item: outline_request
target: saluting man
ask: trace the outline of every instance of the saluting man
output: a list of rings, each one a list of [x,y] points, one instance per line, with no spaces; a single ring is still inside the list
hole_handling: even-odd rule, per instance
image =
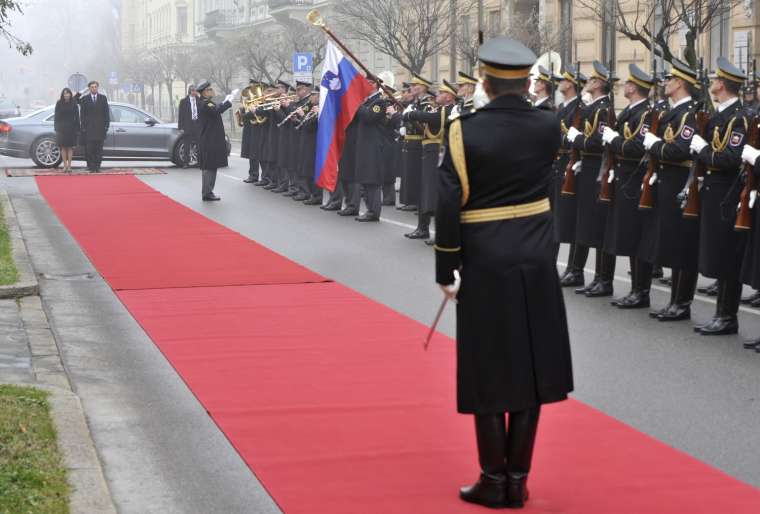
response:
[[[436,240],[436,280],[448,297],[457,299],[457,406],[460,413],[474,415],[479,460],[482,472],[476,484],[459,491],[462,500],[495,508],[521,508],[528,497],[527,484],[541,404],[564,400],[573,387],[570,347],[564,304],[556,269],[557,245],[553,240],[552,219],[547,191],[552,177],[552,164],[562,137],[555,115],[534,108],[524,99],[528,91],[530,70],[537,56],[517,40],[501,37],[489,39],[479,50],[485,91],[491,101],[475,113],[466,113],[451,123],[440,172]],[[455,270],[461,274],[461,291],[455,290]],[[509,412],[508,431],[504,413]]]
[[[618,115],[616,127],[604,127],[603,138],[605,144],[610,146],[615,155],[615,166],[612,171],[613,189],[612,202],[607,220],[604,242],[604,251],[612,255],[629,257],[632,280],[632,290],[624,297],[613,300],[612,304],[622,309],[645,308],[650,306],[649,292],[651,284],[652,264],[637,258],[642,231],[642,215],[639,211],[640,191],[646,168],[642,163],[642,158],[646,153],[642,142],[651,122],[646,115],[650,112],[649,95],[655,80],[634,64],[629,64],[629,77],[624,84],[624,95],[630,104]]]
[[[199,104],[199,117],[201,124],[199,144],[199,165],[202,172],[202,201],[218,201],[222,199],[213,192],[218,168],[228,167],[227,149],[224,126],[222,118],[222,114],[232,106],[231,101],[238,90],[234,91],[226,97],[223,103],[217,106],[213,100],[215,93],[210,82],[206,81],[198,85],[197,90],[203,100]]]
[[[739,99],[739,93],[747,76],[723,56],[717,59],[717,70],[711,81],[710,94],[718,102],[717,111],[711,118],[707,128],[708,142],[697,134],[692,139],[690,147],[694,156],[703,162],[708,169],[700,193],[700,237],[699,270],[702,275],[718,279],[718,294],[715,316],[707,323],[694,328],[702,335],[736,334],[738,330],[738,320],[737,316],[741,293],[740,270],[747,236],[734,230],[736,210],[741,187],[737,179],[740,169],[742,151],[748,126],[748,121]]]

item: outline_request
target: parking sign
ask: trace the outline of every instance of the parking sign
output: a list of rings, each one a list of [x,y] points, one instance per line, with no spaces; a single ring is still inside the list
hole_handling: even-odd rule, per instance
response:
[[[313,64],[313,54],[309,52],[305,52],[301,53],[293,53],[293,76],[295,81],[312,82]]]

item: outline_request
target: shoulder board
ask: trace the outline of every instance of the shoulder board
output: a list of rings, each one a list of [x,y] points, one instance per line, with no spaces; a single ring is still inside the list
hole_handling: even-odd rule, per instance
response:
[[[207,105],[207,107],[213,107],[216,105],[212,102],[208,102]]]

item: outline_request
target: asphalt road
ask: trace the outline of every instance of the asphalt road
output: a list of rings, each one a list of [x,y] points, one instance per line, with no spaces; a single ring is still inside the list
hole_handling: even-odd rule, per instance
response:
[[[43,295],[53,318],[77,392],[82,396],[107,475],[122,512],[137,512],[148,504],[132,496],[144,486],[150,498],[159,500],[163,512],[202,512],[188,507],[196,500],[207,506],[222,502],[224,512],[264,512],[275,509],[236,456],[177,377],[98,276],[90,281],[43,281]],[[574,397],[737,478],[760,487],[760,460],[755,456],[760,445],[760,355],[741,348],[744,338],[760,337],[760,311],[743,308],[740,314],[740,336],[709,338],[693,334],[691,322],[665,324],[650,320],[646,311],[621,311],[610,307],[607,299],[587,299],[566,291],[576,382]],[[385,207],[380,224],[361,224],[243,183],[248,163],[233,156],[230,168],[220,171],[216,190],[222,202],[201,203],[199,170],[168,169],[169,174],[139,178],[192,209],[421,322],[429,323],[441,298],[433,279],[433,251],[421,242],[407,240],[402,234],[413,228],[414,216]],[[23,224],[37,270],[93,271],[90,265],[44,204],[30,179],[0,179],[10,192]],[[692,311],[695,322],[710,319],[715,302],[699,296]],[[615,287],[618,294],[628,292],[627,262],[619,258]],[[439,329],[451,336],[454,332],[453,310],[448,310]],[[669,290],[658,286],[653,294],[653,305],[666,304]],[[224,481],[212,474],[205,483],[203,474],[224,469]],[[0,167],[21,165],[20,161],[0,158]],[[238,503],[227,497],[233,489],[246,497]],[[147,465],[144,470],[132,469],[135,463]]]

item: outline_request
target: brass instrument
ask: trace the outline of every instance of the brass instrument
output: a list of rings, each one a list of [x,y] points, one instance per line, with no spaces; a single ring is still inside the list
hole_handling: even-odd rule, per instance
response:
[[[318,116],[319,112],[318,108],[315,107],[317,106],[312,106],[312,107],[309,111],[304,117],[295,127],[296,130],[299,130],[305,123],[314,118]]]
[[[310,95],[302,99],[298,103],[293,111],[289,114],[280,122],[277,125],[278,128],[282,126],[289,121],[292,117],[296,115],[299,108],[303,108],[310,100]]]

